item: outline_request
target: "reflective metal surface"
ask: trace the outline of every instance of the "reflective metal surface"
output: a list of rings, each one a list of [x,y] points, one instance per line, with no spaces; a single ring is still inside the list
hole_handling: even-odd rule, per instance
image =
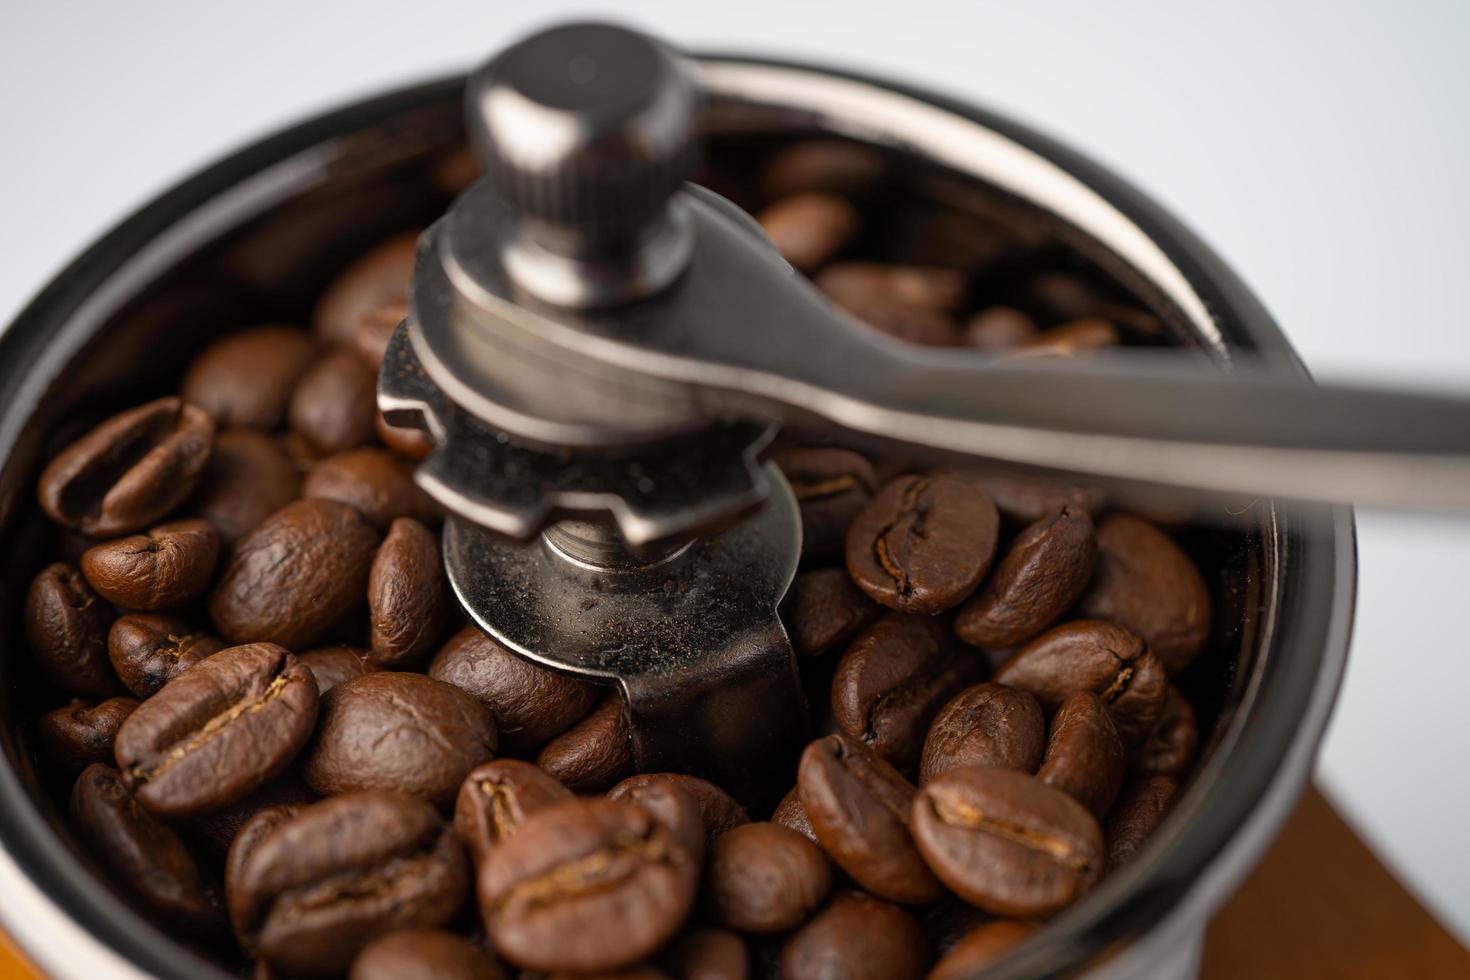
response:
[[[615,455],[583,454],[575,456],[511,440],[504,431],[475,418],[431,380],[409,338],[415,332],[406,324],[393,336],[379,376],[379,406],[392,424],[424,429],[435,444],[432,454],[416,469],[415,481],[451,513],[512,539],[526,541],[558,518],[605,517],[615,521],[624,538],[636,548],[682,539],[722,526],[756,509],[770,494],[769,476],[756,458],[774,436],[771,426],[742,422],[718,424],[668,442],[650,452]]]
[[[722,533],[703,538],[647,566],[598,567],[571,559],[546,539],[522,545],[452,517],[445,524],[443,543],[452,589],[477,623],[511,650],[543,666],[589,680],[616,684],[625,699],[639,772],[688,772],[719,782],[758,813],[773,806],[794,778],[794,762],[809,737],[794,655],[776,609],[795,574],[800,547],[800,525],[794,498],[777,470],[767,464],[771,501],[755,516]]]
[[[658,292],[679,275],[693,246],[687,225],[669,206],[668,199],[689,175],[696,156],[695,123],[700,97],[687,64],[663,45],[635,31],[602,23],[573,23],[541,31],[509,47],[472,74],[466,95],[467,125],[483,167],[514,214],[513,233],[500,235],[494,247],[514,283],[543,300],[577,308],[619,303]]]

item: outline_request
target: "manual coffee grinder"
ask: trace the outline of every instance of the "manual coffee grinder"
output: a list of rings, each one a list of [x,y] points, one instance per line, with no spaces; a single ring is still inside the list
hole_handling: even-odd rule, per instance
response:
[[[639,771],[688,771],[722,783],[746,801],[769,801],[791,782],[771,760],[795,758],[808,735],[793,651],[776,611],[797,570],[801,530],[794,497],[777,469],[760,460],[780,425],[822,431],[847,443],[936,460],[976,457],[1029,467],[1210,491],[1463,507],[1470,498],[1467,409],[1446,399],[1323,388],[1197,355],[1132,353],[1112,359],[999,361],[982,353],[909,347],[857,326],[787,266],[752,218],[715,193],[685,182],[696,160],[700,84],[690,64],[647,36],[605,24],[574,24],[542,32],[506,50],[472,75],[466,97],[468,128],[485,175],[421,238],[409,315],[390,342],[380,378],[379,404],[391,424],[422,428],[436,447],[415,478],[447,511],[443,543],[449,582],[471,618],[506,647],[544,667],[622,690]]]

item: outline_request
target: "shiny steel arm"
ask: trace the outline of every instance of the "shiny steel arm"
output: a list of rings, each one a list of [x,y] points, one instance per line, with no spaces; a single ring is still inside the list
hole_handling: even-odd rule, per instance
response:
[[[1270,373],[1254,363],[1217,363],[1200,353],[1135,348],[1085,357],[1002,358],[958,349],[930,349],[899,343],[858,325],[783,262],[747,217],[710,192],[688,187],[675,200],[696,242],[683,277],[655,297],[605,314],[548,307],[519,291],[497,264],[498,249],[484,241],[487,230],[511,225],[488,186],[479,188],[437,229],[420,279],[443,277],[444,316],[421,317],[423,337],[415,346],[430,372],[475,414],[524,438],[551,446],[600,449],[649,442],[726,417],[830,428],[915,455],[952,458],[956,455],[1200,490],[1449,511],[1470,510],[1470,399],[1445,395],[1315,384]]]

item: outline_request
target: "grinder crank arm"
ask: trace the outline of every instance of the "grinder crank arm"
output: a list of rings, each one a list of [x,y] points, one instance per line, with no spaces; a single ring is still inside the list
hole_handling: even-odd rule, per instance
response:
[[[1256,362],[1215,362],[1203,352],[1131,349],[1077,357],[1011,357],[903,344],[858,325],[786,264],[747,216],[707,191],[689,186],[674,198],[694,241],[681,278],[650,298],[601,312],[547,306],[517,287],[487,252],[467,250],[462,239],[496,224],[498,203],[486,187],[466,202],[471,210],[448,217],[439,237],[444,257],[472,255],[491,260],[470,268],[448,264],[460,303],[454,313],[476,325],[459,362],[471,411],[532,442],[589,449],[617,448],[730,418],[830,429],[904,453],[946,459],[960,456],[1207,491],[1458,512],[1470,509],[1470,401],[1462,397],[1313,383],[1272,373]]]

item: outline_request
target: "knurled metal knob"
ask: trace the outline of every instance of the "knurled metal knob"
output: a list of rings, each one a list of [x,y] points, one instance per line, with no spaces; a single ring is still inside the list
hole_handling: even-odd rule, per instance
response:
[[[695,126],[700,94],[688,68],[671,50],[641,33],[602,23],[575,23],[546,30],[517,43],[474,72],[467,93],[468,127],[485,171],[499,195],[540,248],[559,256],[585,257],[638,248],[670,223],[669,199],[689,175],[696,155]]]

